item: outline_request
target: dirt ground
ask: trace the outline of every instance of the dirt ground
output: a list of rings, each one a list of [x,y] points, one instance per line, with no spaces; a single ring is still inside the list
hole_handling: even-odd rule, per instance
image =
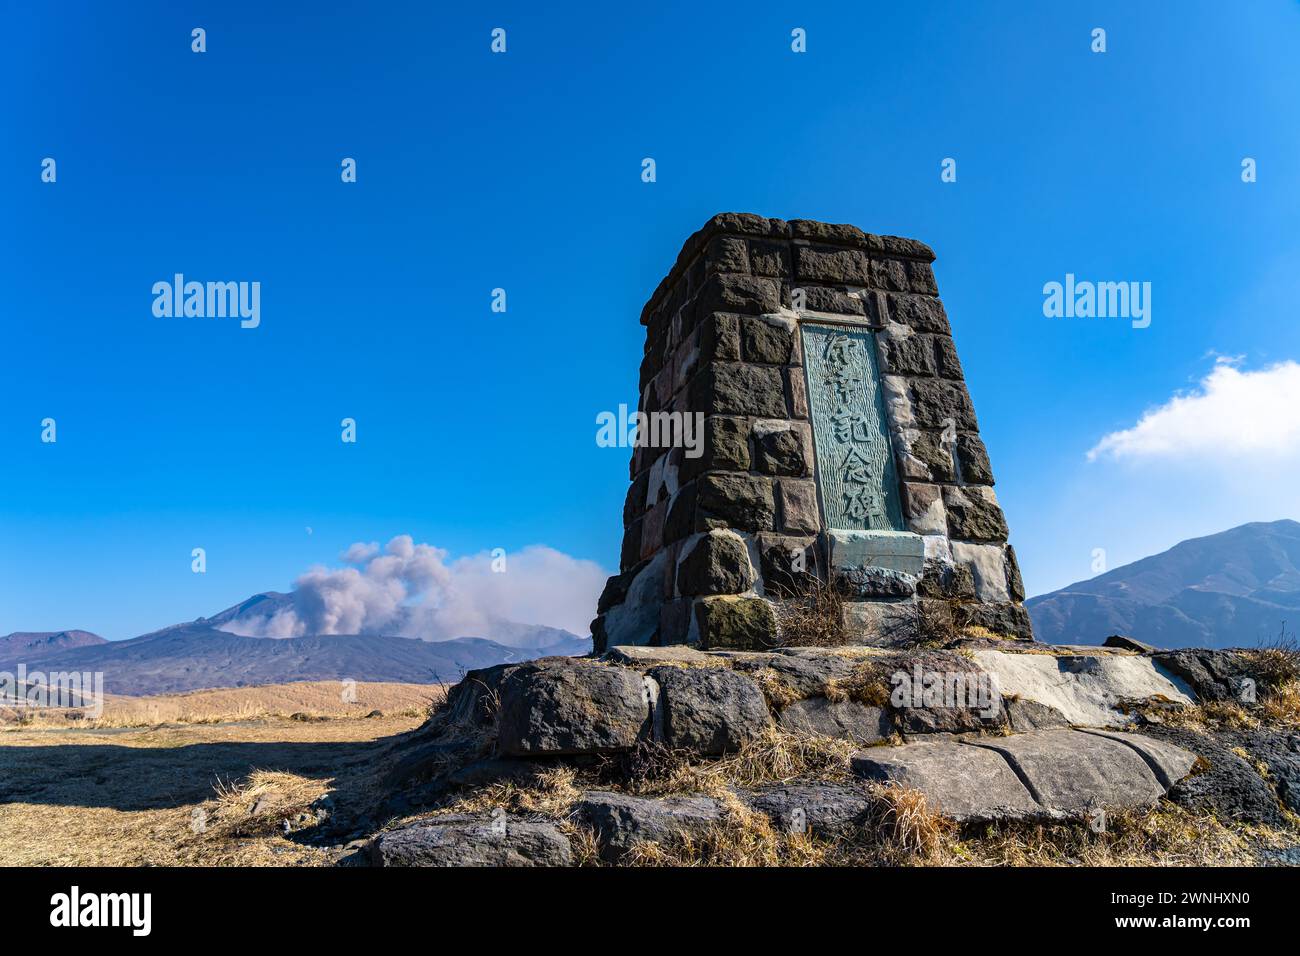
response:
[[[373,763],[394,737],[419,725],[425,717],[418,710],[380,717],[293,718],[267,717],[212,723],[175,723],[152,727],[30,726],[0,731],[0,865],[331,865],[339,852],[306,845],[283,831],[283,821],[312,811],[311,803],[329,791],[349,796],[374,785]]]

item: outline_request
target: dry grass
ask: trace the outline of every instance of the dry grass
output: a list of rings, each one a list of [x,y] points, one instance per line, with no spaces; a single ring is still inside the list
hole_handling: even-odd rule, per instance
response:
[[[844,621],[844,599],[838,589],[812,574],[803,574],[799,580],[797,589],[776,603],[775,607],[779,628],[781,646],[796,647],[838,647],[847,643],[849,637]]]
[[[883,707],[888,705],[890,697],[890,687],[881,662],[867,660],[859,664],[847,678],[829,680],[825,689],[825,697],[832,702],[851,700],[870,706]]]
[[[140,697],[106,696],[102,715],[97,718],[80,717],[80,712],[29,710],[23,720],[11,711],[8,722],[0,713],[0,730],[28,727],[60,727],[109,728],[146,727],[172,723],[198,724],[304,715],[308,717],[361,718],[378,709],[384,716],[416,716],[424,714],[446,695],[444,685],[373,682],[356,682],[354,699],[344,700],[344,685],[337,681],[287,683],[244,688],[230,688]]]
[[[168,865],[331,865],[336,857],[328,850],[299,843],[282,832],[281,820],[295,816],[327,790],[350,794],[353,801],[366,793],[390,737],[413,729],[423,718],[390,716],[382,718],[341,718],[317,723],[271,718],[235,723],[177,725],[146,729],[30,727],[0,734],[0,859],[8,865],[90,865],[113,866]],[[251,819],[245,809],[259,797],[267,797],[266,820]]]
[[[753,811],[729,792],[722,797],[723,815],[721,822],[698,833],[681,833],[665,842],[642,842],[633,845],[621,862],[626,866],[723,867],[790,866],[821,866],[829,864],[834,845],[814,838],[811,834],[785,832],[774,826],[766,815]]]
[[[1163,867],[1167,866],[1256,865],[1260,850],[1295,846],[1295,835],[1263,827],[1227,825],[1211,814],[1193,812],[1163,800],[1153,808],[1111,811],[1106,815],[1104,832],[1097,833],[1083,822],[1001,824],[968,831],[965,837],[945,842],[937,858],[946,865]]]
[[[848,758],[862,747],[850,741],[791,733],[769,728],[764,734],[750,741],[737,752],[713,760],[676,762],[660,775],[646,778],[634,792],[646,795],[665,795],[679,793],[701,793],[721,798],[731,794],[734,787],[749,788],[766,784],[788,782],[806,776],[834,782],[849,781]]]

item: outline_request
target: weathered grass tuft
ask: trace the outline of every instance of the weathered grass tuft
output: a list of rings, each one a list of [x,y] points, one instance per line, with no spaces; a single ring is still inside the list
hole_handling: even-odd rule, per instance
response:
[[[775,606],[779,629],[779,645],[790,647],[840,647],[848,642],[848,634],[844,622],[844,599],[839,590],[810,572],[799,576],[797,588],[789,591]]]
[[[763,735],[750,741],[737,752],[714,760],[681,763],[673,771],[658,779],[643,781],[635,792],[645,795],[661,795],[677,793],[702,793],[721,798],[729,797],[733,787],[749,788],[769,783],[785,782],[806,776],[832,781],[846,781],[851,778],[847,759],[861,747],[850,741],[792,733],[770,728]]]

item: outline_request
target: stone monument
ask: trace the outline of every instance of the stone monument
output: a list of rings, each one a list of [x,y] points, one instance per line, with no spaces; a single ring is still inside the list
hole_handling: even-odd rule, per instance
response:
[[[641,313],[646,335],[638,411],[647,420],[677,418],[703,426],[692,443],[659,441],[668,430],[645,427],[632,454],[619,574],[608,581],[592,626],[597,651],[617,645],[693,644],[703,648],[761,649],[782,643],[781,604],[814,580],[842,595],[842,627],[849,643],[886,645],[915,641],[920,622],[941,611],[965,633],[1032,640],[1019,571],[993,486],[994,478],[931,266],[933,252],[921,242],[807,220],[784,221],[745,214],[720,214],[691,237]]]

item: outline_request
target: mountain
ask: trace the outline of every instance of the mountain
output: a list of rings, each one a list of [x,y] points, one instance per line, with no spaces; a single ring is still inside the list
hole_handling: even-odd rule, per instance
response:
[[[19,661],[30,655],[45,655],[66,649],[104,644],[106,639],[90,632],[81,630],[66,630],[53,632],[16,632],[0,637],[0,662]]]
[[[475,637],[432,643],[392,636],[333,635],[272,640],[239,636],[205,625],[178,625],[136,638],[24,656],[29,671],[104,672],[104,690],[110,694],[137,696],[202,689],[314,680],[386,681],[416,683],[455,682],[468,670],[506,662],[556,654],[590,652],[590,642],[568,642],[525,651]]]
[[[1290,520],[1246,524],[1214,535],[1187,540],[1161,553],[1026,601],[1038,640],[1053,643],[1094,644],[1117,632],[1162,647],[1250,647],[1277,637],[1285,620],[1288,632],[1300,629],[1300,523]]]

